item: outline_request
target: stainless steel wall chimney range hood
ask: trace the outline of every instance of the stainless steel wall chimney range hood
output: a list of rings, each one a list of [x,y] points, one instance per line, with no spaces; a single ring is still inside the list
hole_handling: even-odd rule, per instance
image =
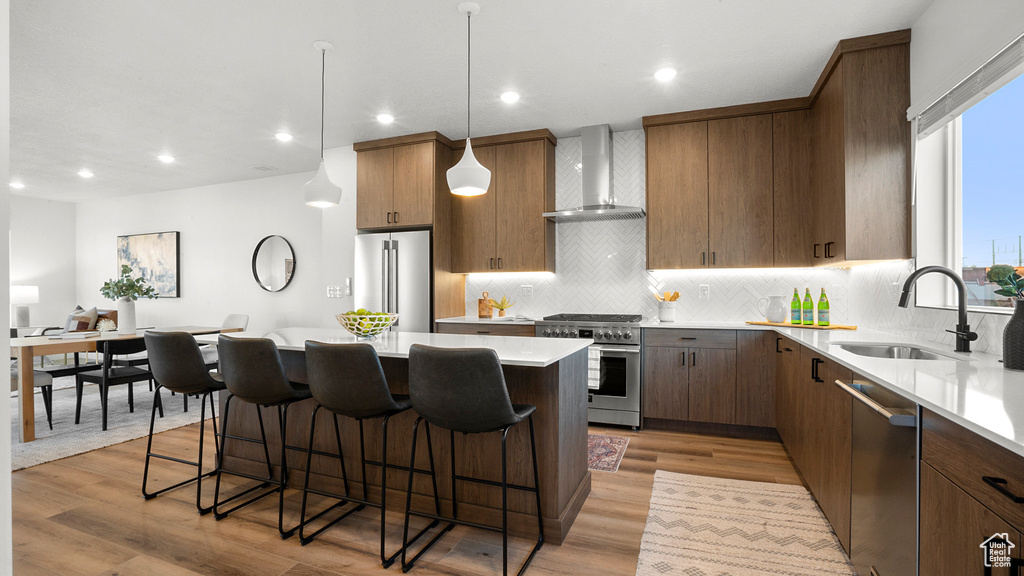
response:
[[[611,134],[609,125],[583,127],[581,135],[582,147],[582,179],[583,205],[577,208],[544,213],[543,216],[557,223],[568,222],[582,222],[604,220],[616,220],[639,219],[645,216],[644,208],[618,205],[611,190]]]

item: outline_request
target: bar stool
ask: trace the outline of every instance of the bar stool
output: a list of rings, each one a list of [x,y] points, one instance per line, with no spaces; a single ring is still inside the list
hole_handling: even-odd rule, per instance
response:
[[[293,403],[312,397],[307,386],[294,384],[288,379],[275,343],[271,340],[262,338],[235,338],[219,335],[218,342],[221,371],[228,393],[221,419],[221,440],[220,453],[223,457],[228,439],[262,444],[267,467],[267,477],[262,477],[247,473],[224,471],[222,465],[218,466],[213,509],[215,519],[220,520],[237,510],[276,492],[279,494],[278,519],[278,529],[282,540],[292,536],[299,526],[285,530],[283,525],[284,493],[288,478],[287,449],[305,450],[301,447],[288,446],[286,441],[288,410]],[[236,398],[240,401],[255,405],[262,438],[258,439],[229,435],[227,431],[231,402]],[[277,407],[281,434],[280,479],[274,480],[263,420],[260,407]],[[221,501],[220,488],[222,477],[224,473],[255,480],[260,483]],[[221,512],[219,507],[255,491],[272,485],[275,487]]]
[[[219,448],[216,437],[217,428],[213,393],[226,389],[225,384],[213,377],[205,367],[202,354],[193,336],[185,332],[150,332],[144,335],[150,368],[156,381],[142,485],[143,496],[147,500],[192,482],[196,482],[196,507],[201,516],[213,510],[212,506],[205,507],[201,505],[201,480],[217,473],[216,469],[202,473],[207,399],[210,407],[218,465],[219,461]],[[161,387],[186,396],[194,394],[201,395],[201,412],[198,457],[196,462],[152,452],[155,419],[158,409],[162,409]],[[151,458],[167,460],[196,467],[196,476],[153,492],[148,491],[147,487]]]
[[[375,349],[367,343],[345,344],[329,344],[307,341],[304,346],[310,392],[318,404],[314,409],[311,419],[299,534],[301,544],[306,545],[318,535],[349,515],[368,505],[381,509],[380,538],[380,557],[383,568],[389,567],[400,554],[400,549],[388,557],[385,548],[385,533],[387,502],[387,472],[389,468],[409,471],[407,467],[387,463],[388,426],[391,417],[409,409],[412,405],[407,395],[392,395]],[[362,468],[362,499],[352,498],[345,482],[345,496],[309,488],[317,413],[322,407],[333,416],[338,455],[316,452],[316,454],[340,459],[343,479],[346,471],[337,416],[353,418],[359,422],[360,455]],[[368,419],[381,419],[380,461],[368,460],[365,454],[364,422]],[[350,502],[358,505],[309,535],[304,534],[305,525]],[[381,467],[381,497],[379,503],[369,501],[366,464]],[[307,520],[306,515],[307,497],[310,493],[340,500]],[[439,521],[435,520],[414,537],[414,541],[437,525]],[[435,512],[440,515],[440,502],[435,489]],[[434,472],[432,467],[429,471],[417,470],[434,478]]]
[[[499,360],[494,350],[481,348],[440,348],[413,344],[409,352],[409,389],[413,408],[419,415],[413,428],[411,468],[415,468],[417,433],[423,420],[430,448],[429,426],[433,425],[449,430],[452,496],[452,518],[411,511],[412,475],[408,485],[402,556],[402,572],[408,572],[419,557],[457,524],[501,532],[503,540],[503,575],[508,575],[508,488],[534,493],[536,498],[538,529],[538,540],[517,574],[522,575],[543,543],[543,531],[533,416],[536,406],[511,403]],[[501,432],[501,482],[456,475],[455,432],[466,434]],[[502,528],[457,520],[456,480],[502,487]],[[526,419],[529,423],[534,482],[533,487],[508,484],[506,440],[510,428]],[[406,562],[409,520],[412,515],[448,522],[446,526],[410,560]],[[434,454],[429,450],[431,461]]]

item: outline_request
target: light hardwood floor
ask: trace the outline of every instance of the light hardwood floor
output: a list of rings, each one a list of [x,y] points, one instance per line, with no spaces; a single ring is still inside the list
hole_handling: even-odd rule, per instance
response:
[[[143,501],[140,491],[145,438],[13,473],[15,575],[188,576],[198,574],[271,576],[384,574],[377,559],[379,511],[368,509],[355,513],[304,548],[295,537],[282,542],[276,532],[276,498],[270,498],[217,523],[211,516],[198,517],[194,505],[194,488],[186,487],[150,501]],[[660,470],[759,481],[800,484],[800,480],[781,444],[769,441],[745,440],[660,431],[631,432],[623,429],[591,427],[592,433],[631,437],[618,473],[593,472],[593,491],[562,546],[544,545],[528,571],[530,575],[574,574],[634,575],[655,470]],[[459,527],[445,537],[415,566],[411,575],[500,575],[501,534]],[[195,456],[196,425],[159,434],[157,450],[186,457]],[[531,543],[525,539],[511,540],[510,571],[517,569]],[[390,542],[400,541],[401,513],[388,513]],[[176,478],[175,469],[165,462],[152,477],[155,483]],[[289,491],[288,503],[297,508],[300,492]],[[212,496],[213,483],[204,484],[204,492]],[[400,566],[392,566],[388,572],[400,574]]]

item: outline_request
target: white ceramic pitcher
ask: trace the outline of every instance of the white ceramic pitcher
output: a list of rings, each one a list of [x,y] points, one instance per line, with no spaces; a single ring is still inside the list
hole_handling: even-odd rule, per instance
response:
[[[766,298],[761,298],[758,302],[758,309],[760,313],[766,317],[767,321],[775,323],[784,323],[787,317],[788,309],[784,301],[782,296],[770,296]]]

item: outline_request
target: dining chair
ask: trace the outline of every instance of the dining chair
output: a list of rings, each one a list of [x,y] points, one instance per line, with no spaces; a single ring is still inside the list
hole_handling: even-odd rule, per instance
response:
[[[204,365],[201,353],[193,335],[185,332],[158,332],[150,331],[143,336],[150,355],[150,366],[155,379],[154,400],[152,409],[142,485],[142,492],[146,500],[196,481],[196,506],[200,516],[209,513],[214,507],[201,505],[202,479],[216,474],[216,468],[206,473],[202,471],[205,440],[206,405],[209,404],[211,422],[213,426],[215,443],[219,463],[219,446],[216,440],[216,422],[214,393],[226,389],[225,384],[210,373]],[[160,392],[164,388],[184,395],[200,395],[201,412],[198,453],[195,461],[153,452],[153,436],[157,409],[162,403]],[[195,474],[184,480],[152,492],[147,488],[152,457],[195,467]]]
[[[129,411],[134,413],[133,383],[140,381],[149,381],[152,386],[153,375],[150,370],[132,366],[119,366],[114,363],[115,357],[139,352],[145,349],[145,340],[141,338],[119,339],[103,340],[99,342],[103,358],[102,364],[99,369],[81,372],[76,375],[76,393],[77,397],[75,423],[79,424],[81,413],[83,390],[85,382],[99,384],[102,415],[102,430],[107,430],[108,416],[108,398],[109,388],[116,385],[127,384],[128,388]],[[162,405],[159,409],[161,417],[163,417]]]
[[[288,413],[292,404],[311,397],[309,387],[290,382],[276,345],[272,340],[263,338],[235,338],[220,334],[218,341],[221,359],[221,375],[229,393],[226,399],[221,417],[221,438],[220,455],[225,454],[228,439],[260,444],[265,458],[267,473],[266,477],[237,471],[225,470],[223,465],[218,466],[213,508],[215,520],[220,520],[237,510],[276,492],[279,496],[278,513],[278,530],[282,540],[291,537],[299,527],[299,523],[287,530],[284,526],[284,493],[288,483],[288,466],[287,453],[289,449],[305,451],[305,446],[291,446],[287,445]],[[232,402],[236,399],[241,402],[254,405],[261,432],[261,439],[247,438],[229,434],[228,425]],[[262,413],[264,407],[277,408],[280,435],[280,478],[274,478]],[[221,501],[219,494],[224,473],[260,482]],[[273,485],[273,487],[223,511],[220,507],[247,494]]]
[[[33,370],[34,388],[39,388],[43,401],[49,429],[53,430],[52,417],[52,390],[53,376],[50,374],[40,370]],[[11,357],[11,392],[18,392],[19,366],[17,360]],[[11,338],[17,338],[17,328],[11,328]]]
[[[495,350],[483,348],[442,348],[413,344],[409,351],[409,391],[413,409],[419,415],[413,428],[410,468],[415,470],[417,435],[420,425],[424,423],[429,457],[433,468],[433,451],[430,445],[430,426],[449,430],[450,448],[451,516],[414,511],[412,507],[413,475],[409,476],[403,534],[402,570],[407,573],[416,561],[448,531],[458,524],[500,532],[502,536],[502,574],[508,575],[508,489],[534,493],[539,536],[517,574],[522,575],[544,542],[536,448],[533,419],[536,406],[528,404],[513,404],[510,399],[500,362]],[[500,433],[501,473],[500,481],[457,474],[456,431],[462,435]],[[458,518],[457,486],[461,482],[501,487],[502,523],[500,528]],[[507,467],[508,463],[507,437],[511,428],[525,421],[529,423],[529,448],[532,458],[533,487],[508,483]],[[417,516],[448,523],[407,562],[406,555],[410,542],[408,536],[410,516]]]
[[[331,344],[307,341],[305,345],[305,357],[310,391],[317,404],[312,413],[304,483],[299,536],[301,545],[306,545],[317,536],[349,515],[367,506],[380,508],[380,561],[384,568],[389,567],[401,553],[401,548],[388,556],[385,548],[388,478],[388,469],[410,472],[405,466],[390,463],[388,459],[388,431],[391,418],[410,409],[412,405],[407,395],[392,394],[376,351],[371,345],[364,343]],[[345,494],[338,494],[309,487],[316,434],[317,416],[321,409],[333,420],[333,429],[337,446],[337,455],[317,450],[317,455],[340,461]],[[355,419],[359,426],[360,457],[362,468],[362,498],[355,498],[349,492],[338,416]],[[367,459],[363,420],[369,420],[380,427],[379,459]],[[305,533],[306,526],[330,511],[350,503],[357,504],[310,534]],[[338,501],[307,519],[307,500],[310,493]],[[367,464],[380,469],[380,502],[370,501]],[[435,520],[414,537],[412,542],[439,523]],[[415,471],[428,474],[434,482],[433,469]],[[435,492],[435,511],[440,514],[440,503]]]
[[[249,316],[245,314],[228,314],[220,328],[222,332],[228,332],[243,331],[247,328]],[[204,361],[208,369],[212,370],[217,368],[219,356],[218,355],[218,347],[209,345],[201,345],[200,349],[202,352]]]

